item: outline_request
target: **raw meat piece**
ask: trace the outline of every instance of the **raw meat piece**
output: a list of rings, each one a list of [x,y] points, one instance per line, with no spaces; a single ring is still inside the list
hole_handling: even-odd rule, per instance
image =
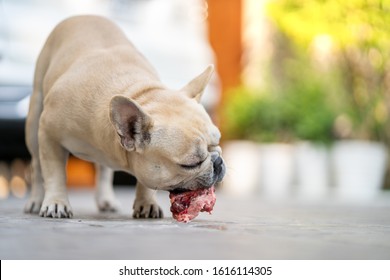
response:
[[[171,211],[174,219],[180,222],[184,222],[186,223],[198,216],[199,212],[209,212],[210,214],[216,201],[215,190],[214,186],[208,188],[203,188],[191,191],[186,191],[178,193],[170,192]]]

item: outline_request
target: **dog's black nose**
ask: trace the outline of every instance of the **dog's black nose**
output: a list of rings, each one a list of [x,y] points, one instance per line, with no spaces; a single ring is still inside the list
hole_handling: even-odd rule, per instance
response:
[[[221,181],[224,176],[225,172],[225,166],[222,158],[220,156],[213,162],[214,172],[217,176],[218,177],[218,181]]]
[[[211,159],[213,164],[214,172],[214,177],[215,183],[217,182],[221,182],[226,172],[226,168],[224,162],[224,161],[220,155],[218,154],[220,153],[212,153],[212,157]]]
[[[223,161],[221,157],[219,155],[213,163],[214,169],[220,169],[223,163]]]

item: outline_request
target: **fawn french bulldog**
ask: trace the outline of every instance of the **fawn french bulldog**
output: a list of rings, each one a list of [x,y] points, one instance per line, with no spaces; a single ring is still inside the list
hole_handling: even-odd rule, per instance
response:
[[[100,211],[114,211],[119,207],[112,186],[113,170],[126,171],[137,178],[133,217],[138,218],[158,218],[164,216],[156,201],[155,190],[178,191],[187,191],[211,187],[222,180],[226,170],[219,145],[220,133],[199,101],[205,88],[213,73],[213,66],[209,66],[205,71],[180,90],[172,90],[163,85],[155,70],[126,37],[116,25],[107,19],[97,16],[76,16],[61,22],[49,36],[37,61],[34,79],[34,87],[26,123],[26,142],[32,157],[32,185],[31,196],[25,207],[25,212],[38,213],[43,217],[70,218],[73,214],[66,188],[66,164],[69,153],[95,163],[98,171],[96,199]]]

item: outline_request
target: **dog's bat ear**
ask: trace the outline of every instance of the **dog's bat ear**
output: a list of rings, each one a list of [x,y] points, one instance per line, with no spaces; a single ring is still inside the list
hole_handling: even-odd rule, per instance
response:
[[[150,141],[150,129],[153,124],[151,117],[146,113],[142,109],[136,102],[122,95],[115,95],[110,102],[110,119],[115,128],[117,133],[119,136],[122,147],[129,151],[141,151]]]
[[[182,90],[183,91],[191,98],[193,98],[197,101],[199,102],[206,87],[211,78],[214,71],[214,65],[209,65],[202,73],[187,84]]]

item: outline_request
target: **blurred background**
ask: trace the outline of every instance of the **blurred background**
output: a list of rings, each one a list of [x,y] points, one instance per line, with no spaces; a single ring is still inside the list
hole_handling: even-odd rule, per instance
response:
[[[386,0],[263,0],[159,0],[58,0],[0,0],[0,200],[11,196],[24,197],[28,189],[29,167],[29,156],[24,144],[24,123],[31,90],[34,64],[46,38],[55,25],[65,18],[76,14],[100,14],[111,18],[121,26],[133,42],[156,68],[164,82],[171,88],[180,88],[211,63],[216,65],[217,73],[207,90],[203,103],[222,131],[224,157],[228,166],[228,172],[220,190],[236,196],[248,196],[257,195],[275,199],[297,197],[313,200],[332,197],[345,199],[364,200],[380,196],[390,187],[388,156],[390,141],[389,121],[390,95],[390,1]],[[94,165],[71,157],[68,164],[68,184],[72,187],[94,186]],[[134,178],[117,172],[115,179],[117,185],[134,185]]]

